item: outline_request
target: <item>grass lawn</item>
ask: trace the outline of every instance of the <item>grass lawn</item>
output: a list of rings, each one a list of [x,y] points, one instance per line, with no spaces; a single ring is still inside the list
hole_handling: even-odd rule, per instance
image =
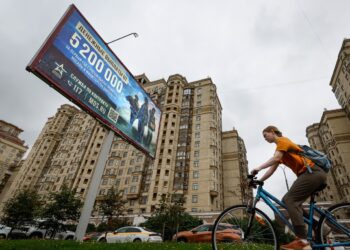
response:
[[[116,250],[114,249],[123,250],[132,250],[136,249],[149,250],[211,250],[211,244],[189,244],[183,243],[181,244],[173,242],[159,243],[119,243],[115,244],[99,243],[80,243],[73,241],[42,240],[0,240],[0,250],[43,250],[47,249],[52,250],[58,249],[77,250]],[[241,245],[234,249],[240,250],[261,250],[270,249],[260,245],[256,245],[256,248],[251,246],[248,249],[247,246]]]

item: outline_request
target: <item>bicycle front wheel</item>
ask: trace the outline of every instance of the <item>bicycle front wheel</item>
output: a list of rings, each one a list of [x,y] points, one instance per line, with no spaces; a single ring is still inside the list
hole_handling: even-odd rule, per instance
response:
[[[347,243],[348,246],[343,246],[345,247],[340,249],[350,249],[350,203],[341,203],[329,208],[326,212],[327,216],[322,215],[319,222],[318,229],[318,239],[319,243],[325,244],[340,243]]]
[[[216,220],[212,232],[212,242],[213,250],[234,250],[238,249],[238,245],[242,249],[247,249],[252,250],[257,249],[265,249],[278,250],[278,239],[270,218],[263,212],[256,207],[254,211],[246,205],[238,205],[229,208],[223,211]]]

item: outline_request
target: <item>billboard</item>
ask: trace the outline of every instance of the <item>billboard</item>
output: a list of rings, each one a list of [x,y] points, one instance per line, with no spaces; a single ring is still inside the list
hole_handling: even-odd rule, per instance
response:
[[[157,140],[161,115],[161,111],[144,90],[136,81],[133,76],[83,16],[75,6],[71,5],[27,67],[26,69],[36,75],[80,107],[141,150],[153,157],[155,156]]]

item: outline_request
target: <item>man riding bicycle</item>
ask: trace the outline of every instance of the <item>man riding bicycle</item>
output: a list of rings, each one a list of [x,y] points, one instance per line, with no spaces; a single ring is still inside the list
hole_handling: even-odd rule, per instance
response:
[[[274,155],[267,161],[251,171],[251,174],[256,175],[260,170],[269,168],[261,178],[260,180],[264,181],[270,177],[281,163],[289,167],[297,176],[297,178],[290,189],[283,198],[283,202],[285,203],[295,231],[296,239],[290,243],[280,247],[285,250],[294,249],[311,249],[310,245],[306,239],[307,237],[307,233],[303,218],[302,203],[315,191],[326,183],[327,175],[325,171],[320,167],[316,165],[310,160],[297,154],[297,152],[302,152],[301,148],[286,137],[283,137],[281,132],[274,126],[269,126],[263,130],[263,136],[267,142],[276,144],[276,149]]]

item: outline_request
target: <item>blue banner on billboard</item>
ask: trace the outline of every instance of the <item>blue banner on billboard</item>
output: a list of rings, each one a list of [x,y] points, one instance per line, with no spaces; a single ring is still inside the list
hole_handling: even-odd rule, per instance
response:
[[[161,113],[160,109],[156,106],[147,94],[126,68],[103,41],[76,8],[72,5],[31,63],[27,69],[37,75],[67,97],[135,145],[153,157],[155,156]]]

